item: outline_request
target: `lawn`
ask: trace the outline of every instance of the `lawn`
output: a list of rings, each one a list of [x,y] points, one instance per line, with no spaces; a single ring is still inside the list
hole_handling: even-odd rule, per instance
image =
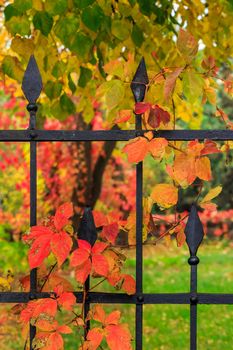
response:
[[[144,308],[144,344],[143,349],[148,350],[189,350],[189,306],[183,305],[146,305]],[[188,251],[186,247],[182,248],[176,248],[174,244],[169,248],[162,245],[154,247],[144,247],[144,278],[143,285],[145,293],[156,292],[188,292],[189,288],[189,267],[187,263]],[[200,263],[198,269],[198,290],[201,292],[212,292],[233,293],[233,250],[231,244],[224,242],[213,242],[205,241],[199,250]],[[220,305],[210,306],[198,306],[198,350],[227,350],[231,349],[233,321],[233,306]],[[129,323],[132,333],[134,332],[134,321],[135,307],[128,305],[123,307],[119,306],[122,311],[124,321]],[[66,336],[66,350],[77,350],[78,341],[75,336]],[[135,269],[134,251],[130,251],[127,263],[126,270],[134,275]],[[3,350],[13,350],[22,348],[19,344],[14,342],[10,347],[9,343]],[[115,308],[112,306],[108,306],[109,311]],[[102,285],[99,290],[103,290],[106,286]]]

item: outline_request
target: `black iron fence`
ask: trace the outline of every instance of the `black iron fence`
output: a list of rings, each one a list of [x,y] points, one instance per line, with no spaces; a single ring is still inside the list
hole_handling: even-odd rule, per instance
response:
[[[143,215],[143,161],[136,165],[136,294],[131,296],[121,293],[89,292],[86,301],[86,309],[93,303],[120,304],[131,304],[136,306],[135,338],[136,350],[143,350],[143,305],[150,304],[181,304],[190,305],[190,350],[197,350],[197,306],[201,304],[233,304],[233,294],[198,293],[197,286],[197,267],[199,260],[196,254],[204,235],[202,226],[195,206],[192,206],[185,232],[190,253],[188,261],[190,268],[190,293],[143,293],[143,244],[142,237]],[[69,141],[75,142],[82,141],[127,141],[135,137],[143,135],[147,131],[142,130],[141,115],[136,115],[135,130],[104,130],[99,131],[79,130],[64,131],[60,130],[36,130],[36,123],[37,101],[42,89],[42,83],[40,74],[35,60],[32,55],[25,73],[22,86],[24,93],[29,103],[27,109],[30,114],[30,121],[28,130],[0,130],[0,142],[30,142],[30,225],[34,226],[37,222],[37,146],[38,142]],[[167,130],[165,131],[153,131],[154,137],[163,137],[169,140],[201,140],[208,139],[218,141],[233,140],[233,130]],[[0,303],[26,303],[31,300],[51,297],[49,293],[37,291],[37,272],[34,268],[30,273],[30,292],[0,292]],[[142,58],[131,84],[131,88],[136,102],[142,102],[144,98],[148,82],[149,84],[145,63]],[[36,333],[36,328],[30,324],[30,349],[32,349],[32,342]],[[74,292],[78,303],[82,303],[83,297],[83,292]]]

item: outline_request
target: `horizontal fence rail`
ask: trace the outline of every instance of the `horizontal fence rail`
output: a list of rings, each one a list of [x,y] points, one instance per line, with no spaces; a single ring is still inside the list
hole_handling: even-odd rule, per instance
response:
[[[82,141],[128,141],[136,137],[142,136],[149,131],[142,130],[102,130],[98,131],[84,130],[45,130],[0,130],[0,142],[7,142],[11,141],[18,142],[29,142],[34,139],[38,142],[69,141],[73,142]],[[233,130],[167,130],[157,131],[153,130],[153,134],[155,138],[163,137],[171,141],[180,141],[203,140],[207,139],[217,141],[222,141],[233,140]]]
[[[130,295],[119,293],[89,292],[85,301],[85,312],[88,312],[91,303],[116,304],[128,304],[135,305],[135,338],[136,350],[143,350],[143,305],[154,304],[172,304],[178,305],[182,304],[190,306],[190,350],[197,350],[197,305],[204,304],[219,304],[233,305],[233,294],[205,293],[199,293],[197,287],[197,268],[199,260],[196,254],[204,235],[203,229],[195,206],[192,206],[185,231],[186,239],[190,254],[188,261],[190,268],[190,291],[186,293],[143,293],[143,247],[142,236],[143,214],[143,161],[136,165],[136,295]],[[37,107],[36,102],[42,90],[42,83],[39,71],[33,55],[30,60],[24,76],[22,88],[29,103],[27,109],[30,114],[30,121],[28,130],[0,130],[0,142],[30,142],[30,226],[36,225],[37,189],[37,142],[51,142],[56,141],[67,142],[90,141],[128,141],[138,136],[142,136],[149,131],[142,130],[141,115],[135,115],[135,130],[101,130],[97,131],[83,130],[36,130],[36,117]],[[233,140],[233,130],[152,130],[155,138],[162,137],[168,140],[180,141],[203,140],[207,139],[217,141]],[[51,293],[37,292],[37,272],[34,268],[30,273],[30,292],[0,292],[0,303],[26,303],[32,300],[51,297]],[[142,58],[131,84],[131,88],[136,102],[143,102],[148,79],[145,63]],[[30,350],[32,350],[32,343],[37,331],[34,326],[30,326]],[[83,292],[74,292],[78,304],[83,302]]]

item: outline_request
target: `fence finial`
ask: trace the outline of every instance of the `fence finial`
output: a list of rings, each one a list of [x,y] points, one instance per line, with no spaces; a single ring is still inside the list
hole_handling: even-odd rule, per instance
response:
[[[149,82],[145,61],[143,56],[140,62],[137,69],[132,81],[131,85],[131,89],[132,91],[136,102],[142,102],[144,99],[146,90],[146,86]]]
[[[187,223],[185,229],[186,241],[190,251],[190,255],[192,256],[196,256],[197,252],[198,249],[202,241],[204,236],[204,232],[202,224],[200,220],[196,206],[196,205],[193,204],[191,208],[191,209]]]
[[[35,59],[34,55],[31,55],[26,70],[24,74],[22,85],[22,89],[27,100],[28,100],[29,104],[35,104],[42,90],[42,79]]]
[[[82,218],[80,224],[78,232],[78,238],[81,239],[88,241],[91,245],[92,246],[93,246],[97,238],[97,231],[95,226],[94,219],[92,212],[92,210],[89,206],[84,209],[84,213]]]

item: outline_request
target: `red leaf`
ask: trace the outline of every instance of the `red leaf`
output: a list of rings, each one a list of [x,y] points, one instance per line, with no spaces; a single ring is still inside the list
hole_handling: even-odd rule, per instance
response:
[[[139,102],[135,104],[135,114],[142,114],[146,112],[146,111],[150,109],[151,105],[150,103],[140,102]]]
[[[73,215],[73,207],[72,203],[65,203],[58,208],[54,217],[54,223],[57,230],[59,230],[63,228],[69,221],[68,219]]]
[[[154,128],[158,128],[161,122],[163,122],[163,124],[167,124],[170,120],[170,114],[166,111],[157,105],[151,107],[149,115],[148,120],[149,125]]]
[[[70,264],[72,267],[79,266],[83,264],[89,259],[90,253],[86,250],[79,248],[72,253],[71,257]]]
[[[103,252],[108,246],[108,244],[103,242],[96,242],[92,249],[92,253],[95,254],[99,254]]]
[[[51,233],[48,234],[40,237],[34,241],[29,251],[28,257],[29,259],[29,264],[31,269],[35,268],[41,265],[44,260],[50,253],[50,241],[52,237],[53,233],[51,230]]]
[[[214,141],[210,140],[205,140],[204,144],[204,148],[201,151],[201,155],[204,155],[216,153],[221,153],[221,151],[217,148],[217,144]]]
[[[109,266],[107,260],[103,255],[99,254],[94,254],[92,257],[92,267],[94,272],[99,275],[106,277],[109,271]]]
[[[107,218],[102,212],[94,210],[93,213],[95,224],[96,227],[104,226],[108,224],[108,220]]]
[[[76,302],[76,298],[73,293],[69,292],[65,292],[60,295],[60,296],[57,300],[59,305],[63,307],[65,309],[69,311],[71,311],[73,306]]]
[[[83,249],[89,252],[90,254],[91,250],[91,246],[89,242],[85,240],[79,239],[78,240],[78,247],[81,249]]]
[[[51,249],[53,253],[57,259],[58,263],[58,267],[60,267],[67,258],[69,254],[72,247],[72,240],[70,236],[65,232],[61,231],[60,233],[55,233],[52,238],[51,243]]]
[[[126,274],[124,275],[123,276],[123,280],[122,289],[127,292],[126,293],[130,295],[135,294],[136,290],[136,284],[135,279],[131,276]]]
[[[110,243],[114,244],[116,239],[119,232],[118,224],[116,222],[105,226],[104,227],[102,231],[100,236],[103,238],[104,238],[110,242]]]

